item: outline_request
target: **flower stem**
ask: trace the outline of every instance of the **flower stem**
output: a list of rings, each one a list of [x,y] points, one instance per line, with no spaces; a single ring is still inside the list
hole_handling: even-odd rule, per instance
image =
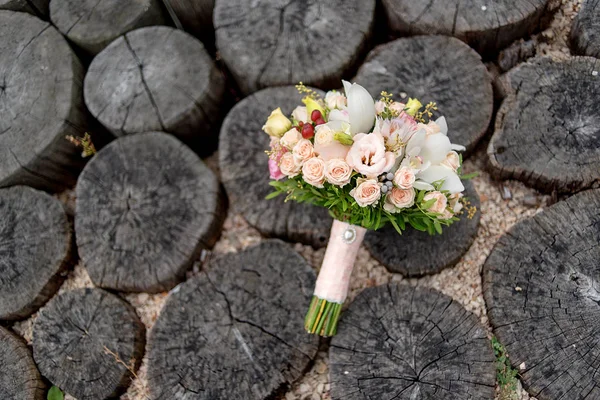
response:
[[[337,325],[341,312],[342,304],[332,302],[313,296],[310,306],[305,318],[305,328],[309,334],[315,334],[326,337],[334,336],[337,331]]]

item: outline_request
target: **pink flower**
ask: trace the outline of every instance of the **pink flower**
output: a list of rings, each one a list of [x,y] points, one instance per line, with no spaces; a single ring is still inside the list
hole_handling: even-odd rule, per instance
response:
[[[347,163],[358,172],[368,178],[374,178],[391,169],[395,161],[395,155],[391,152],[386,152],[383,136],[376,132],[369,134],[360,133],[354,136],[354,142],[346,158]]]
[[[332,159],[326,162],[325,175],[326,180],[330,183],[334,185],[342,187],[349,183],[351,178],[352,173],[352,169],[344,160],[340,159]]]
[[[304,139],[300,139],[297,143],[293,148],[293,155],[296,163],[300,166],[309,159],[315,156],[314,151],[313,145],[310,140]]]
[[[289,177],[293,177],[297,176],[300,172],[301,168],[300,164],[296,163],[295,158],[292,153],[287,153],[283,154],[281,158],[279,166],[281,172],[285,175]]]
[[[408,123],[398,117],[390,120],[377,117],[374,132],[381,134],[384,138],[386,146],[389,150],[397,151],[402,147],[406,145],[415,132],[416,124]]]
[[[303,178],[306,182],[315,187],[322,188],[325,178],[325,163],[322,159],[315,157],[308,160],[303,164],[302,169]]]
[[[386,107],[386,103],[380,100],[376,102],[375,105],[376,114],[379,115],[384,112]]]
[[[281,146],[291,150],[298,142],[298,141],[302,139],[302,136],[300,132],[294,127],[293,128],[289,130],[281,137],[280,142]]]
[[[386,202],[384,205],[384,209],[389,212],[394,213],[400,212],[402,208],[407,208],[414,206],[415,192],[414,188],[406,189],[402,189],[394,187],[388,194],[386,197]]]
[[[359,185],[350,191],[350,195],[355,199],[357,203],[360,207],[364,207],[375,204],[381,197],[381,190],[379,182],[375,179],[368,179],[364,180],[358,180]]]
[[[270,145],[272,152],[269,158],[268,165],[271,179],[279,180],[286,176],[280,171],[279,164],[282,157],[287,151],[287,149],[281,146],[278,138],[271,137]]]
[[[347,105],[347,100],[345,95],[335,90],[327,92],[325,98],[325,102],[328,108],[332,110],[335,109],[344,109]]]
[[[406,107],[407,106],[403,103],[397,102],[392,102],[389,107],[389,109],[393,111],[399,115],[405,114],[404,110]]]
[[[447,200],[446,196],[442,193],[438,191],[434,191],[429,193],[424,196],[424,201],[426,202],[435,198],[435,202],[428,208],[428,211],[439,214],[443,214],[446,209],[447,204]]]
[[[394,177],[393,182],[398,188],[403,189],[408,189],[412,188],[416,178],[414,173],[412,169],[408,167],[402,167],[397,170]]]
[[[278,161],[274,159],[270,158],[268,161],[268,165],[270,174],[270,179],[279,180],[286,176],[281,172],[281,171],[278,164]]]

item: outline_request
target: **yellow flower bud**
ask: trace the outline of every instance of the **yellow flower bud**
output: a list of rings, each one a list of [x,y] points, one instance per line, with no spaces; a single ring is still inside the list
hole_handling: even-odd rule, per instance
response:
[[[417,113],[422,107],[422,103],[417,99],[410,98],[408,102],[406,104],[406,113],[414,117]]]
[[[284,135],[287,131],[291,129],[292,123],[282,112],[280,108],[277,108],[271,113],[262,129],[269,135],[275,137],[280,137]]]
[[[325,118],[325,110],[323,106],[318,101],[313,98],[309,96],[307,96],[301,101],[306,105],[307,109],[307,114],[308,118],[310,118],[314,110],[319,110],[323,118]]]

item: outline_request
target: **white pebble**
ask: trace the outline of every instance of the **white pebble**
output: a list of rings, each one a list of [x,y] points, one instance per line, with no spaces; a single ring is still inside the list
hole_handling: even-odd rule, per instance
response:
[[[346,375],[349,374],[349,371],[344,371],[345,376]]]
[[[485,11],[487,10],[487,6],[483,5],[482,4],[481,8],[484,12]]]
[[[598,74],[598,71],[592,71],[592,76],[598,76],[599,72]]]

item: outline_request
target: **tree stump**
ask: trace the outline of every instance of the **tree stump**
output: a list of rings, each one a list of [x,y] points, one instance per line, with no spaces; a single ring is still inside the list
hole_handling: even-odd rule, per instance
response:
[[[168,0],[176,15],[182,24],[185,30],[204,41],[214,41],[214,31],[212,18],[215,0]]]
[[[481,54],[491,54],[507,46],[515,40],[526,36],[545,27],[551,14],[555,7],[553,2],[546,0],[498,0],[494,1],[480,0],[473,0],[466,2],[459,0],[434,0],[430,1],[392,0],[382,0],[389,27],[392,31],[400,36],[430,34],[441,34],[456,37],[467,43]]]
[[[163,24],[164,20],[159,0],[124,1],[116,0],[52,0],[50,7],[50,18],[59,30],[71,41],[91,55],[97,54],[116,38],[132,30],[146,26]]]
[[[596,372],[599,364],[600,314],[600,213],[600,189],[581,193],[555,204],[535,216],[516,225],[498,241],[484,265],[483,276],[484,295],[491,324],[497,337],[505,345],[513,365],[519,366],[519,373],[528,392],[540,400],[571,399],[600,399],[600,378]]]
[[[479,55],[466,45],[457,39],[441,36],[421,36],[401,39],[382,45],[370,52],[365,62],[358,71],[355,81],[363,86],[377,99],[384,90],[394,94],[394,100],[407,102],[409,97],[417,97],[424,105],[431,101],[436,102],[439,108],[434,117],[445,116],[449,129],[449,136],[453,142],[466,146],[468,152],[472,151],[479,140],[487,130],[493,113],[493,93],[491,79]],[[404,99],[400,96],[405,92]]]
[[[34,362],[31,355],[31,352],[23,341],[7,329],[0,327],[0,365],[2,365],[2,374],[0,374],[0,392],[3,400],[41,400],[45,399],[45,386]]]
[[[49,3],[50,0],[0,0],[0,10],[5,10],[25,12],[29,13],[36,16],[40,18],[47,18],[48,15]]]
[[[21,186],[1,189],[0,190],[0,319],[9,320],[25,318],[32,314],[56,292],[63,280],[61,274],[70,265],[72,258],[72,240],[71,227],[62,205],[58,200],[43,192],[26,187]]]
[[[129,385],[144,353],[145,337],[145,329],[135,312],[133,307],[118,297],[103,290],[87,288],[69,291],[54,298],[40,311],[33,327],[33,353],[35,361],[43,375],[54,384],[78,399],[103,399],[117,396]]]
[[[368,231],[365,240],[365,245],[373,257],[385,266],[389,271],[402,274],[409,277],[413,277],[436,273],[446,268],[454,266],[469,249],[476,237],[480,218],[480,204],[479,197],[473,185],[469,180],[464,182],[466,190],[465,195],[473,206],[477,207],[477,212],[470,220],[465,209],[459,220],[449,227],[445,227],[442,235],[432,236],[425,232],[409,229],[399,235],[393,227],[387,227],[378,231]]]
[[[351,71],[369,41],[374,22],[375,0],[333,0],[322,3],[299,1],[270,1],[250,2],[246,0],[216,0],[214,11],[214,21],[216,32],[216,46],[242,92],[248,94],[265,87],[295,84],[300,82],[322,88],[337,88],[341,86],[341,78]]]
[[[75,222],[76,235],[79,252],[92,280],[97,286],[122,291],[145,292],[158,292],[168,290],[184,279],[186,271],[199,256],[201,251],[215,244],[226,215],[224,199],[217,178],[192,151],[172,136],[156,132],[119,138],[98,153],[85,168],[78,182]]]
[[[315,279],[314,273],[306,261],[287,245],[277,240],[269,240],[236,254],[228,254],[210,262],[207,270],[185,282],[172,292],[150,334],[148,352],[148,381],[151,399],[265,399],[299,378],[316,355],[319,339],[315,336],[306,334],[303,325],[304,314],[309,304]]]
[[[0,108],[2,115],[0,122],[0,187],[26,185],[51,190],[60,190],[74,184],[78,173],[84,163],[78,148],[65,139],[66,135],[84,136],[86,122],[86,114],[81,91],[84,69],[61,34],[48,23],[25,13],[6,11],[0,11]]]
[[[336,400],[389,399],[405,400],[434,399],[444,400],[493,399],[495,388],[495,358],[485,330],[477,318],[449,297],[431,289],[416,288],[401,284],[390,284],[364,290],[354,301],[342,316],[337,334],[331,342],[330,357],[331,397]]]
[[[293,201],[285,202],[283,196],[270,200],[264,198],[273,191],[269,183],[268,157],[264,152],[269,149],[270,137],[260,129],[273,109],[279,107],[288,116],[296,106],[301,104],[301,96],[293,86],[283,88],[271,88],[260,91],[240,101],[229,113],[223,123],[220,136],[219,158],[221,177],[233,208],[237,212],[241,213],[248,222],[266,236],[282,238],[294,242],[301,242],[319,248],[327,245],[332,220],[326,209],[306,204],[299,204]]]
[[[576,54],[585,55],[600,58],[600,0],[585,0],[578,14],[574,21],[570,34],[571,47]]]
[[[600,107],[597,102],[600,95],[600,61],[590,57],[578,57],[565,61],[554,61],[548,58],[537,59],[519,66],[503,76],[502,81],[507,96],[504,100],[496,119],[495,131],[487,151],[494,172],[501,178],[513,178],[544,192],[574,192],[588,188],[597,187],[600,183],[600,147],[598,143],[600,136]]]
[[[117,136],[150,131],[161,131],[173,134],[200,152],[216,137],[221,114],[221,103],[224,92],[224,79],[212,60],[206,52],[201,42],[184,32],[172,28],[155,26],[134,30],[115,40],[94,59],[85,78],[84,91],[86,104],[93,115],[108,129]]]

